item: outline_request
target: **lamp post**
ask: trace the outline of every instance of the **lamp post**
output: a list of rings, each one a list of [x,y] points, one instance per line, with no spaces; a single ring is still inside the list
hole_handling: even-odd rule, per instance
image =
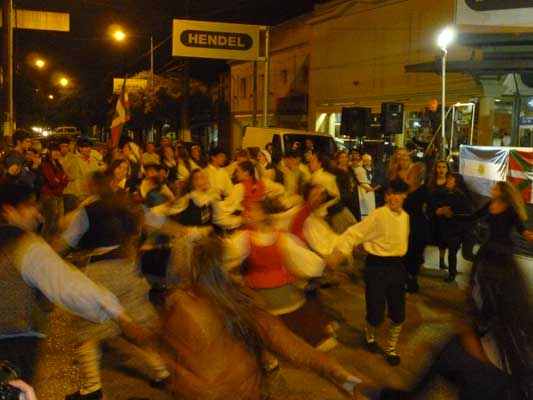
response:
[[[446,143],[445,126],[446,112],[445,108],[446,100],[446,69],[447,47],[452,43],[455,38],[455,31],[453,27],[447,27],[441,31],[438,37],[437,43],[438,47],[442,50],[442,89],[441,112],[441,146],[442,158],[445,159],[446,157]]]
[[[150,84],[153,88],[154,80],[154,50],[153,37],[154,36],[150,35],[150,80]],[[118,29],[111,33],[113,37],[116,41],[121,42],[125,40],[127,36],[125,32],[120,29]],[[140,37],[145,37],[147,36],[141,35],[133,35],[131,36]]]

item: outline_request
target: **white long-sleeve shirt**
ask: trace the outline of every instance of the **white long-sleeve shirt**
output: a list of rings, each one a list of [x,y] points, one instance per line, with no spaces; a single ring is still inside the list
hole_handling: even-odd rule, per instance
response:
[[[207,164],[209,165],[203,170],[207,175],[209,183],[210,188],[216,192],[219,199],[223,197],[227,197],[231,193],[233,185],[231,181],[230,177],[227,172],[224,168],[217,168],[211,164]]]
[[[21,240],[20,244],[15,248],[14,263],[24,281],[30,286],[39,290],[53,303],[68,310],[73,313],[94,322],[103,322],[122,313],[123,309],[116,297],[109,291],[93,282],[79,270],[68,264],[41,238],[32,233],[28,233]],[[34,335],[40,335],[34,331]]]
[[[239,231],[224,240],[225,250],[224,262],[225,268],[229,270],[238,266],[250,255],[250,238],[253,234],[253,240],[255,244],[266,246],[272,245],[280,237],[280,249],[286,263],[286,266],[292,273],[301,278],[308,278],[321,276],[325,267],[325,261],[311,250],[307,249],[303,243],[296,237],[288,233],[276,232]]]
[[[386,205],[372,211],[365,219],[349,228],[340,236],[336,249],[340,251],[344,256],[348,257],[352,253],[352,249],[362,243],[364,248],[369,253],[373,255],[385,257],[395,257],[404,256],[407,251],[409,231],[409,219],[408,214],[404,211],[394,212]]]
[[[333,231],[324,219],[315,213],[311,213],[305,221],[303,225],[303,234],[308,246],[322,257],[325,257],[331,254],[337,245],[340,236]],[[301,208],[299,207],[294,207],[282,213],[274,214],[273,217],[277,228],[283,231],[288,231],[295,216]]]
[[[340,198],[340,192],[337,184],[335,175],[328,172],[322,168],[318,170],[313,172],[311,176],[310,182],[314,185],[321,185],[332,199],[327,202],[321,207],[320,211],[320,215],[325,216],[327,213],[327,209],[332,206],[339,202]]]

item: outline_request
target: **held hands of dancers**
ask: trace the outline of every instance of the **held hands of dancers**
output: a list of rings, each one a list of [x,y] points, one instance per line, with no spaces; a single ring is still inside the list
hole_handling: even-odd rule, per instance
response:
[[[132,343],[142,348],[148,348],[153,347],[153,345],[156,341],[156,336],[153,332],[146,328],[142,327],[136,323],[125,313],[122,313],[116,317],[116,321],[120,328],[125,338]]]

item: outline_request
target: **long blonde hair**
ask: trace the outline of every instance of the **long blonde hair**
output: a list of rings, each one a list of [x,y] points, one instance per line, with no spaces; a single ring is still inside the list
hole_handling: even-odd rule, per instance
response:
[[[528,217],[526,208],[523,199],[517,189],[510,183],[506,181],[500,181],[496,183],[502,193],[502,198],[505,203],[512,207],[512,208],[517,214],[521,221],[527,221]]]
[[[401,165],[402,157],[406,156],[409,157],[408,151],[404,147],[396,149],[391,158],[388,166],[387,175],[387,180],[392,181],[399,177],[399,173],[401,169]]]

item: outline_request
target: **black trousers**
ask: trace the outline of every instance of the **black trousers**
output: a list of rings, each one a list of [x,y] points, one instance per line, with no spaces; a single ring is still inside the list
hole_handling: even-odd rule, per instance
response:
[[[453,276],[457,276],[457,255],[460,247],[464,239],[460,236],[453,236],[447,240],[448,256],[448,262],[449,274]]]
[[[396,324],[402,323],[405,319],[405,297],[406,271],[402,257],[380,257],[368,254],[364,273],[365,285],[366,315],[366,319],[369,324],[376,327],[383,322],[385,314],[386,305],[388,309],[388,317]]]
[[[18,338],[0,339],[0,360],[6,360],[10,362],[19,369],[21,373],[20,377],[26,381],[31,383],[32,378],[37,359],[37,352],[40,339],[36,337],[16,337]]]

